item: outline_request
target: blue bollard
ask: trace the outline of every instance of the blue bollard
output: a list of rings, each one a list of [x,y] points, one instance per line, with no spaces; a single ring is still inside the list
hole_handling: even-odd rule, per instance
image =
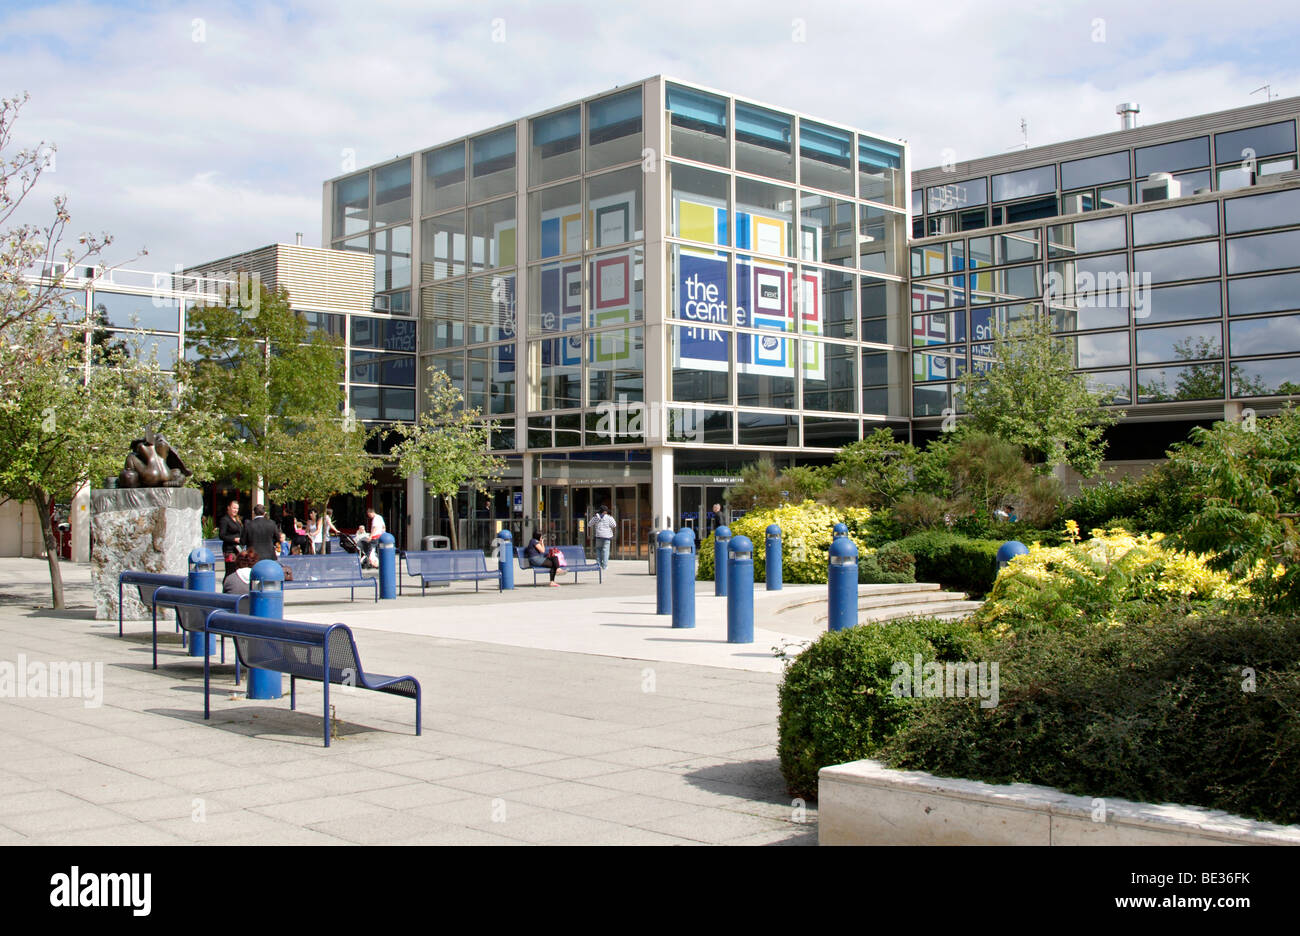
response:
[[[753,643],[754,635],[753,587],[754,583],[752,549],[752,540],[740,534],[730,540],[728,566],[729,586],[727,610],[727,643]]]
[[[996,555],[996,559],[999,570],[1005,567],[1015,556],[1028,554],[1028,549],[1024,544],[1018,541],[1013,540],[1004,542],[998,549]]]
[[[766,590],[771,591],[783,589],[783,571],[782,567],[783,559],[782,531],[778,524],[769,524],[766,530],[765,570],[766,578]]]
[[[832,631],[842,630],[855,626],[858,619],[858,547],[847,535],[834,538],[829,549],[828,594],[828,629]]]
[[[842,522],[837,522],[833,527],[833,539],[848,536],[848,527]]]
[[[672,572],[672,628],[695,628],[695,580],[696,576],[694,548],[695,542],[694,531],[684,528],[673,537]]]
[[[728,545],[731,539],[731,531],[724,525],[719,527],[715,530],[714,539],[715,574],[715,596],[724,597],[728,595],[728,575],[727,571],[728,555]]]
[[[256,562],[250,573],[250,614],[259,618],[283,619],[283,592],[284,570],[277,561],[267,559]],[[247,699],[277,699],[282,697],[282,676],[280,672],[249,667]]]
[[[201,547],[190,552],[188,559],[188,571],[186,587],[190,590],[216,592],[214,557],[208,549]],[[193,657],[204,657],[203,639],[198,635],[190,635],[188,642],[188,654]],[[209,653],[216,653],[216,637],[208,634],[207,640]]]
[[[503,528],[498,535],[500,541],[497,552],[500,575],[500,584],[501,590],[513,590],[514,570],[514,550],[512,532]]]
[[[672,562],[674,533],[670,530],[666,529],[659,532],[657,538],[656,570],[657,584],[657,608],[656,613],[660,615],[668,615],[672,613]]]
[[[384,599],[395,599],[397,595],[396,581],[397,563],[395,545],[395,538],[386,531],[379,536],[377,545],[379,590],[379,598]]]

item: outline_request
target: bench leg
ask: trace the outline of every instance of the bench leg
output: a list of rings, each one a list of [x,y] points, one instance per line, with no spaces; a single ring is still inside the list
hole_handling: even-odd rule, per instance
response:
[[[120,579],[118,592],[119,602],[119,637],[123,637],[123,610],[122,606],[123,596],[123,588]]]
[[[207,644],[205,639],[204,672],[204,720],[210,719],[210,698],[209,694],[210,680],[210,657]]]
[[[417,736],[421,735],[422,726],[421,725],[421,688],[417,682],[417,690],[415,703],[416,707],[415,732]]]
[[[329,679],[329,668],[326,666],[325,677],[323,683],[324,705],[324,747],[330,747],[331,733],[329,695],[330,680]]]
[[[296,710],[296,677],[291,673],[291,711]]]
[[[153,604],[152,615],[153,619],[152,628],[153,659],[152,668],[156,670],[157,666],[157,606]]]

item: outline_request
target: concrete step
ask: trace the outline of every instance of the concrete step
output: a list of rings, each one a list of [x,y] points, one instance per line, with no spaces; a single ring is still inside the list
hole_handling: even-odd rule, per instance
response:
[[[911,604],[927,604],[939,602],[965,601],[965,593],[935,590],[926,592],[864,596],[860,594],[858,608],[864,610]]]
[[[967,616],[980,607],[981,602],[956,599],[955,600],[921,601],[870,607],[859,607],[859,623],[877,623],[909,617],[939,617],[950,620]],[[828,614],[824,611],[814,616],[814,624],[823,625],[827,622]]]
[[[858,595],[860,601],[872,599],[886,599],[893,596],[906,596],[921,600],[920,595],[927,593],[940,593],[940,586],[936,583],[902,583],[900,584],[881,584],[859,585]],[[822,585],[814,592],[807,593],[781,606],[774,613],[779,614],[795,609],[826,602],[827,598],[826,586]]]

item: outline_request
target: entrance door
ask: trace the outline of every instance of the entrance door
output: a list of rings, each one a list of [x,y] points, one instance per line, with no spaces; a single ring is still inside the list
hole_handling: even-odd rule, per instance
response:
[[[615,544],[618,558],[623,559],[641,558],[640,526],[638,516],[638,500],[636,495],[637,489],[634,484],[616,487],[616,502],[612,506],[619,523],[618,537]]]
[[[378,511],[384,519],[387,531],[394,536],[397,549],[406,549],[405,541],[406,515],[406,492],[404,487],[384,486],[375,491],[378,504]]]

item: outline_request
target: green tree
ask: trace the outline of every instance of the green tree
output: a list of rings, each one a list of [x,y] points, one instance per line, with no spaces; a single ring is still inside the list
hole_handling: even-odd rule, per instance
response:
[[[286,502],[301,500],[309,501],[322,515],[332,496],[349,494],[362,495],[371,484],[377,464],[377,458],[367,453],[365,441],[378,434],[379,430],[368,430],[351,417],[341,418],[312,414],[287,427],[281,423],[273,427],[268,438],[272,476],[279,480],[274,490],[278,498]]]
[[[910,444],[896,440],[892,432],[884,428],[877,428],[863,439],[843,447],[825,473],[833,482],[828,494],[832,502],[845,506],[860,506],[881,507],[891,505],[911,485],[917,457],[916,451]]]
[[[218,413],[224,423],[227,476],[251,488],[301,490],[316,484],[312,476],[324,468],[332,472],[315,490],[350,491],[355,472],[344,464],[350,458],[367,463],[364,432],[337,433],[329,428],[344,409],[342,344],[334,337],[310,328],[304,316],[291,308],[288,293],[282,288],[272,291],[259,284],[258,293],[227,304],[195,307],[187,315],[187,341],[193,360],[177,363],[178,377],[185,387],[188,407]],[[303,447],[291,442],[298,433],[328,437],[332,459],[303,458]]]
[[[475,492],[486,493],[488,484],[499,479],[505,467],[505,460],[490,451],[490,439],[496,423],[484,419],[479,408],[465,406],[463,396],[445,373],[431,365],[428,370],[429,378],[425,405],[416,424],[394,430],[403,438],[393,447],[391,455],[398,461],[400,471],[407,476],[422,475],[426,488],[435,496],[443,498],[451,523],[452,548],[459,548],[455,499],[461,488],[468,485]]]
[[[1019,445],[1030,460],[1049,468],[1066,463],[1087,477],[1096,474],[1105,451],[1104,430],[1125,414],[1103,408],[1104,395],[1089,388],[1086,376],[1074,372],[1075,365],[1069,339],[1054,338],[1048,318],[1041,316],[995,331],[991,367],[982,373],[966,372],[961,383],[965,404],[974,428]]]

